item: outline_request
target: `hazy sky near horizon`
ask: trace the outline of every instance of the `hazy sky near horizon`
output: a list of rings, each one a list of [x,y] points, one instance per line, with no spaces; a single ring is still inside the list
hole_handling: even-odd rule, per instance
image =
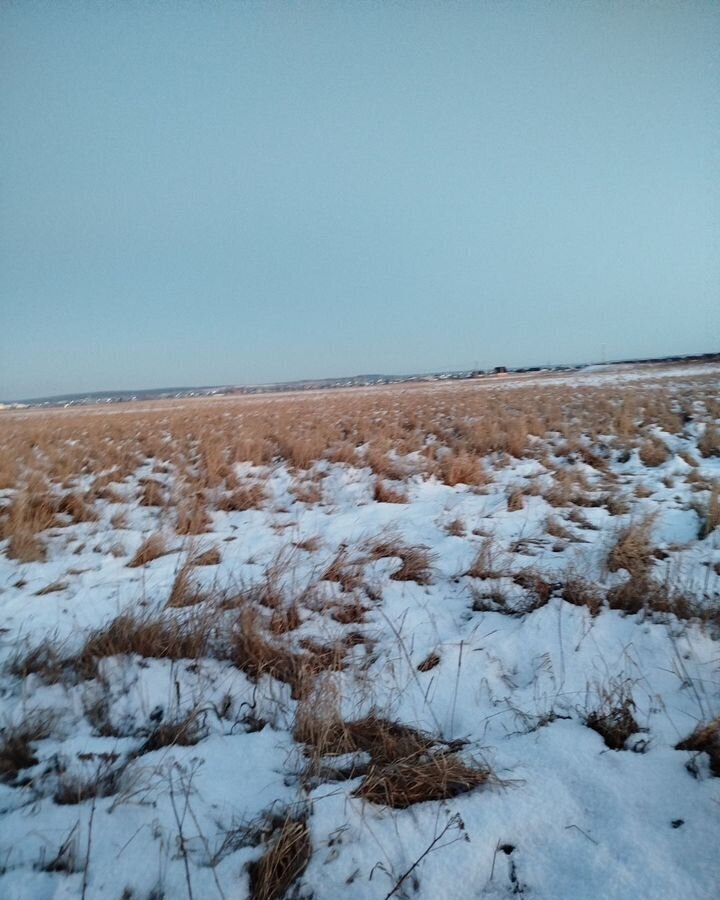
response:
[[[18,2],[0,7],[0,400],[88,390],[270,381],[371,372],[394,373],[720,350],[720,4],[713,2],[263,2]]]

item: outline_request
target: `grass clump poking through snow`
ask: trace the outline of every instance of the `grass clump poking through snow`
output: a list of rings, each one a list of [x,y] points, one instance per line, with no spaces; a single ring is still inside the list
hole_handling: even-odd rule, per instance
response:
[[[452,798],[492,781],[492,774],[488,768],[463,759],[457,751],[463,746],[461,742],[448,743],[416,729],[372,713],[364,718],[347,722],[340,718],[335,699],[330,688],[328,694],[311,697],[298,711],[294,733],[297,740],[305,744],[311,760],[311,772],[322,779],[335,780],[366,776],[353,795],[377,804],[401,810],[417,803]],[[327,764],[327,757],[345,757],[349,755],[356,757],[345,768]],[[363,763],[362,757],[369,758],[369,763]]]
[[[569,576],[562,588],[561,595],[562,599],[573,605],[587,607],[592,616],[596,616],[600,611],[602,607],[602,596],[597,586],[590,581],[579,576]]]
[[[676,744],[676,749],[690,751],[707,753],[709,759],[711,772],[715,777],[720,777],[720,716],[707,724],[698,726],[690,736]]]
[[[134,568],[143,566],[156,559],[170,552],[167,546],[165,539],[161,533],[154,533],[144,540],[133,557],[128,563],[128,567]]]
[[[172,721],[164,722],[153,727],[146,739],[138,750],[136,755],[141,755],[170,746],[194,746],[204,737],[206,732],[203,726],[202,716],[198,710],[193,710],[182,718]]]
[[[432,582],[433,572],[432,565],[437,557],[426,548],[410,546],[403,542],[399,536],[393,533],[389,533],[372,541],[368,545],[369,558],[373,560],[388,558],[399,558],[402,566],[390,575],[391,580],[402,581],[414,581],[421,585],[427,585]]]
[[[306,694],[315,675],[323,670],[340,668],[347,648],[341,645],[323,646],[307,639],[302,642],[303,652],[297,652],[278,640],[273,640],[266,634],[264,617],[254,607],[247,607],[240,612],[230,639],[229,658],[234,665],[255,680],[267,675],[290,686],[292,697],[298,699]]]
[[[701,522],[698,537],[702,540],[712,534],[714,530],[720,526],[720,481],[716,480],[712,484],[709,497],[706,505],[702,507],[695,507]]]
[[[181,535],[196,535],[205,533],[210,530],[212,522],[208,512],[205,497],[202,492],[198,492],[191,496],[181,499],[176,506],[176,512],[175,531]]]
[[[46,557],[46,547],[39,538],[39,534],[57,524],[58,499],[42,481],[36,477],[25,488],[17,492],[10,503],[0,514],[0,540],[9,540],[7,551],[8,557],[23,563],[42,562]]]
[[[354,794],[372,803],[398,809],[404,809],[417,803],[449,799],[468,792],[489,782],[491,778],[491,771],[483,766],[469,765],[455,753],[435,752],[424,758],[408,757],[383,766],[371,767],[366,778]]]
[[[8,670],[13,676],[23,679],[31,675],[36,675],[47,684],[54,684],[61,680],[65,671],[65,663],[59,647],[54,641],[47,639],[29,649],[24,647],[18,648],[10,658],[8,664]]]
[[[236,488],[223,496],[217,503],[218,510],[226,512],[241,512],[262,507],[266,499],[266,495],[264,487],[257,483],[251,483]]]
[[[651,541],[651,534],[656,515],[649,514],[638,520],[629,523],[619,531],[616,541],[608,553],[607,564],[608,570],[614,573],[623,568],[634,577],[644,576],[648,572],[651,565],[653,547]]]
[[[407,492],[399,488],[389,486],[382,479],[377,479],[374,486],[373,495],[375,502],[382,503],[403,504],[408,503],[409,499]]]
[[[463,452],[456,454],[452,454],[444,457],[438,467],[438,473],[441,480],[448,486],[455,486],[461,484],[472,486],[481,486],[488,482],[487,473],[480,458]]]
[[[34,753],[32,743],[49,737],[55,717],[49,712],[37,712],[26,717],[21,724],[14,726],[6,726],[0,733],[0,781],[7,783],[14,781],[20,771],[36,765],[38,761]]]
[[[635,706],[632,695],[625,684],[611,686],[608,690],[600,690],[600,701],[597,707],[587,712],[585,716],[585,724],[601,736],[608,748],[615,750],[621,750],[625,749],[628,738],[642,730],[635,719],[634,714]]]
[[[192,573],[196,560],[189,558],[178,570],[173,583],[166,606],[172,608],[193,606],[208,600],[208,593],[199,586],[193,577]]]
[[[307,822],[303,819],[287,817],[272,834],[268,848],[259,860],[250,864],[249,868],[251,900],[280,900],[287,896],[289,890],[305,871],[311,857],[312,849]]]
[[[95,678],[98,665],[103,658],[135,655],[146,658],[187,659],[197,659],[205,655],[208,649],[211,627],[208,616],[195,616],[184,620],[156,618],[150,616],[125,613],[114,620],[108,625],[91,633],[77,656],[68,662],[84,678]]]

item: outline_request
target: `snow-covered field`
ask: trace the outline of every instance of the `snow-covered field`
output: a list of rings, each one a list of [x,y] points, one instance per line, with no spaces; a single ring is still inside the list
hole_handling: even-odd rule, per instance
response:
[[[720,524],[717,366],[685,366],[528,381],[389,390],[272,400],[204,401],[178,408],[201,424],[179,451],[173,424],[120,407],[100,413],[3,414],[0,424],[3,465],[0,559],[0,897],[135,900],[230,898],[452,898],[524,896],[551,899],[715,898],[720,882]],[[389,422],[389,443],[354,440],[370,421]],[[552,406],[557,423],[538,434],[533,417]],[[261,403],[267,431],[244,437]],[[492,424],[504,440],[488,450],[480,441]],[[330,430],[353,446],[324,452]],[[515,426],[529,433],[512,453]],[[499,411],[496,422],[481,418],[486,404]],[[283,451],[294,432],[306,443]],[[236,443],[232,457],[223,451],[228,433]],[[93,439],[87,422],[107,429]],[[342,411],[359,395],[357,412]]]

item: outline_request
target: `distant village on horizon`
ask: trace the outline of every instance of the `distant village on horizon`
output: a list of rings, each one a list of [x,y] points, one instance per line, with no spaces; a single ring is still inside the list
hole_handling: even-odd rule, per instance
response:
[[[493,377],[505,375],[578,371],[593,366],[602,366],[673,363],[680,362],[710,362],[720,359],[720,352],[709,353],[621,359],[586,363],[512,367],[501,365],[486,369],[468,369],[399,375],[369,374],[333,378],[307,379],[251,385],[225,385],[169,387],[127,390],[83,392],[0,402],[0,410],[49,407],[66,407],[129,402],[142,400],[247,395],[293,391],[322,390],[386,385],[417,382],[454,381]]]

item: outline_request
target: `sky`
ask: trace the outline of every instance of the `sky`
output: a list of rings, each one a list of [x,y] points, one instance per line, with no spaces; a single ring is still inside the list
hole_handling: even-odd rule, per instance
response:
[[[317,377],[571,362],[720,350],[720,8],[717,2],[421,2],[191,2],[85,2],[6,0],[0,4],[0,400],[75,392],[180,385],[240,384]]]

